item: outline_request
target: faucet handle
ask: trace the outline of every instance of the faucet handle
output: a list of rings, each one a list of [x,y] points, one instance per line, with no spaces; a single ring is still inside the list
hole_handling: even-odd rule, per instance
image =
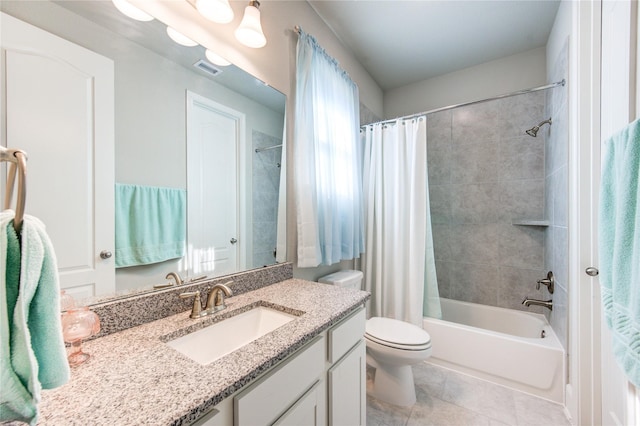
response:
[[[538,280],[536,285],[536,289],[540,291],[540,285],[542,284],[546,286],[547,286],[549,293],[552,294],[554,293],[555,281],[555,279],[552,271],[548,271],[547,278]]]
[[[185,299],[190,297],[194,297],[194,300],[191,313],[189,318],[196,319],[202,316],[202,308],[200,296],[200,291],[195,291],[193,292],[187,292],[179,294],[179,298]]]

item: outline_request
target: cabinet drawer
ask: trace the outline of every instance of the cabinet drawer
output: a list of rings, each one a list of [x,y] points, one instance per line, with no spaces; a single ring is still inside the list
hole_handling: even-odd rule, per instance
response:
[[[254,384],[234,398],[234,426],[249,425],[253,426],[271,424],[280,416],[312,386],[324,372],[324,337],[320,336],[298,353],[289,358]]]
[[[365,330],[365,322],[366,320],[364,307],[360,309],[328,331],[328,359],[330,363],[334,363],[338,360],[363,338]]]

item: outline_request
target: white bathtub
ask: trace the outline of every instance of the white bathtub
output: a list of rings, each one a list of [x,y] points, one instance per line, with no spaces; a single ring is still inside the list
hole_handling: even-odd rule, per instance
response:
[[[560,403],[564,403],[564,351],[558,339],[544,315],[470,303],[441,298],[443,320],[424,318],[424,328],[430,334],[432,341],[432,355],[429,362]],[[545,337],[541,338],[543,331]]]

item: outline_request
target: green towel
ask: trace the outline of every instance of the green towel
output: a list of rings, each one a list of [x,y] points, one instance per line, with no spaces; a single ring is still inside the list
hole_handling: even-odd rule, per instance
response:
[[[604,149],[600,197],[599,234],[600,281],[602,288],[602,300],[606,321],[612,332],[612,345],[614,357],[631,382],[636,386],[640,386],[640,120],[637,120],[605,142]]]
[[[186,242],[186,190],[123,184],[116,184],[115,191],[115,263],[116,267],[123,267],[149,264],[182,257],[185,251]]]
[[[2,386],[0,394],[0,421],[17,420],[35,424],[37,419],[41,388],[49,389],[60,386],[69,380],[69,372],[60,319],[60,306],[57,264],[54,251],[43,224],[36,218],[26,215],[23,222],[20,242],[13,226],[14,212],[8,210],[0,213],[0,264],[5,265],[4,273],[0,275],[0,375]]]

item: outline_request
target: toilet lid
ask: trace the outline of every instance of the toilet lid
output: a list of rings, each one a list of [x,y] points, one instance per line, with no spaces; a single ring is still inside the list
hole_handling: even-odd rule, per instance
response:
[[[419,327],[405,322],[393,319],[380,317],[373,317],[366,321],[365,335],[369,339],[384,345],[402,349],[415,350],[422,350],[431,347],[431,340],[430,336],[426,331]]]

